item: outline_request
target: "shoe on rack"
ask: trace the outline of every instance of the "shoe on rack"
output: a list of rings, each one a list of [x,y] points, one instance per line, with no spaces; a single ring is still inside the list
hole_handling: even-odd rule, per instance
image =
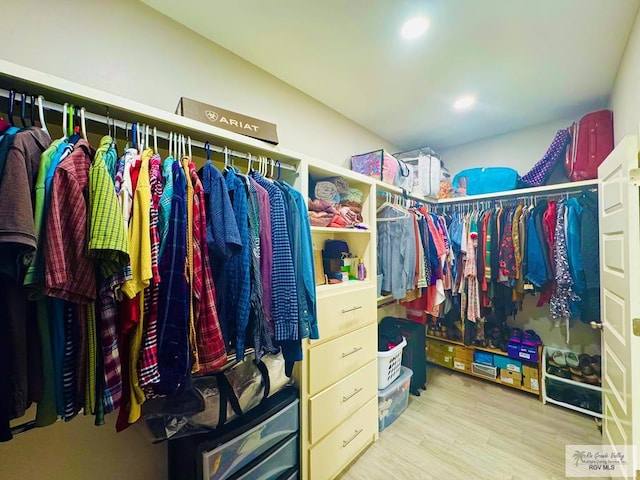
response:
[[[591,356],[591,365],[594,370],[597,374],[601,374],[601,356],[599,355],[595,355]]]
[[[577,368],[573,367],[569,367],[569,369],[572,375],[575,376],[582,376],[582,371]]]
[[[580,375],[572,374],[570,379],[576,382],[584,383],[585,378]]]
[[[557,376],[562,377],[560,378],[570,379],[572,374],[570,370],[567,368],[559,368],[558,371]]]
[[[523,333],[521,329],[519,328],[512,328],[510,334],[509,343],[515,343],[519,344],[522,343],[522,339]]]
[[[533,330],[524,330],[522,337],[522,344],[528,346],[532,347],[536,347],[543,344],[541,340],[537,333]]]
[[[566,364],[570,367],[572,367],[579,370],[580,362],[576,354],[572,352],[568,352],[565,354]]]
[[[551,358],[555,364],[556,365],[562,368],[567,366],[567,363],[564,352],[560,351],[561,350],[557,350],[552,353]]]
[[[581,366],[580,370],[585,377],[588,376],[593,375],[595,372],[590,363],[585,366]]]
[[[584,376],[584,380],[588,383],[593,385],[597,385],[599,382],[599,378],[598,376],[594,374],[590,374],[590,375],[585,374]]]
[[[550,365],[547,365],[547,373],[554,376],[559,376],[558,371],[559,371],[559,367],[552,365],[548,364]]]

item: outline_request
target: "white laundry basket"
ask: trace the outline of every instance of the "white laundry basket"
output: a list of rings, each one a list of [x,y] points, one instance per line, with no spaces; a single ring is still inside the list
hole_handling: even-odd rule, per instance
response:
[[[384,389],[394,381],[399,376],[401,371],[402,353],[404,348],[407,344],[406,339],[403,338],[401,343],[400,343],[390,350],[383,352],[378,352],[378,389],[380,390]]]

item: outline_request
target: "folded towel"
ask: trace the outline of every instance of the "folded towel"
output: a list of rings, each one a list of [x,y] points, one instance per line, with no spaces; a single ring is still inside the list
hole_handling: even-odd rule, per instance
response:
[[[320,181],[316,183],[315,190],[315,199],[323,200],[332,204],[338,203],[340,198],[336,186],[333,182],[329,181]],[[339,199],[336,203],[336,196]]]
[[[312,226],[323,227],[327,227],[332,221],[335,215],[326,213],[309,212],[309,221]]]
[[[341,194],[341,201],[346,201],[355,203],[362,204],[364,196],[363,192],[356,188],[350,188],[343,194]]]
[[[335,177],[329,180],[336,186],[337,190],[337,191],[341,196],[347,193],[349,189],[349,185],[348,183],[343,177],[339,176],[340,177]]]
[[[314,200],[308,199],[308,210],[314,212],[326,212],[335,215],[336,211],[332,204],[326,201],[322,200]]]

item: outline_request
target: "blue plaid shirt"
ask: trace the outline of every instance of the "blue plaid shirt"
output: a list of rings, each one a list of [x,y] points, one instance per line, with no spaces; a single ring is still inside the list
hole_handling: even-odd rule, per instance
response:
[[[223,275],[224,291],[221,301],[223,308],[220,316],[222,325],[226,324],[227,332],[235,328],[236,348],[237,359],[241,361],[244,357],[246,331],[249,320],[250,308],[250,276],[251,252],[249,242],[248,213],[248,194],[245,184],[236,174],[232,168],[226,172],[225,180],[242,246],[240,252],[233,255],[225,262]],[[229,340],[229,335],[224,339]]]
[[[272,316],[275,327],[275,337],[276,341],[299,339],[298,324],[298,309],[296,279],[293,264],[292,252],[288,234],[285,204],[283,193],[275,184],[264,179],[257,171],[253,176],[257,183],[265,189],[269,195],[271,211],[270,213],[272,233],[273,257],[272,284]]]
[[[190,368],[189,345],[189,288],[185,274],[186,254],[186,180],[183,169],[177,161],[172,164],[173,184],[173,193],[171,211],[164,255],[160,259],[160,272],[161,278],[158,311],[159,315],[158,364],[160,375],[160,382],[154,389],[157,394],[172,394],[179,390],[187,380]]]

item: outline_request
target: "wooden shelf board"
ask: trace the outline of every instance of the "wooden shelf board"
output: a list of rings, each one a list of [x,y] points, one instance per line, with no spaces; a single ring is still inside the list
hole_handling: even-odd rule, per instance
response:
[[[498,349],[486,347],[477,346],[473,345],[466,345],[462,342],[445,338],[435,336],[427,334],[426,337],[430,339],[442,341],[450,344],[462,346],[471,349],[490,353],[506,357],[508,357],[508,353]],[[523,359],[513,359],[524,363],[528,363],[532,364],[539,365],[539,362],[534,362]]]
[[[474,373],[470,371],[464,371],[447,366],[436,363],[428,362],[433,365],[444,368],[451,371],[477,378],[484,380],[488,382],[512,388],[527,393],[532,394],[539,397],[541,393],[527,388],[522,385],[517,385],[507,384],[500,381],[499,378],[493,379]]]
[[[371,230],[365,230],[353,228],[341,228],[325,227],[311,226],[310,229],[312,233],[337,233],[360,234],[371,234]]]
[[[526,188],[501,192],[444,199],[439,199],[437,203],[442,204],[470,202],[484,200],[497,200],[510,197],[526,196],[531,195],[552,193],[556,191],[563,193],[568,190],[578,190],[583,188],[596,187],[600,182],[596,179],[592,180],[588,180],[575,182],[570,182],[553,185],[547,185],[539,187]]]
[[[441,337],[437,337],[432,335],[427,334],[426,337],[430,339],[436,340],[455,345],[461,346],[465,346],[463,342],[458,341],[445,338]]]

